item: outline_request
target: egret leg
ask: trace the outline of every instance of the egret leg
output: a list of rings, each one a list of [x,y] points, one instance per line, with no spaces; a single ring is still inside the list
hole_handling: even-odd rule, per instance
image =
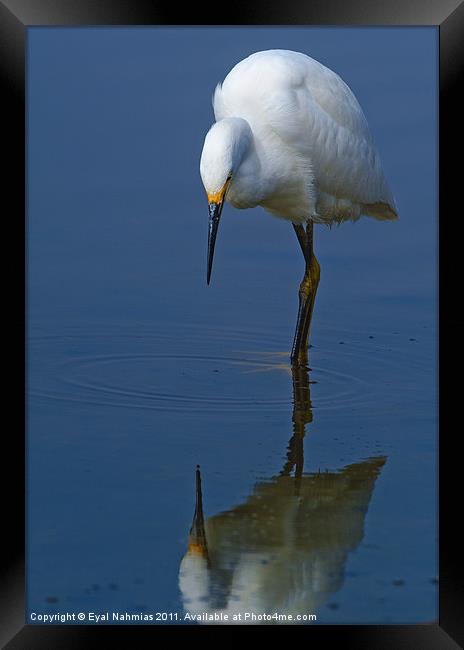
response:
[[[306,260],[306,254],[307,238],[305,230],[303,226],[301,225],[293,224],[294,229],[300,245],[302,252]]]
[[[307,368],[302,366],[292,365],[293,395],[293,412],[292,416],[293,434],[288,444],[287,460],[280,475],[289,476],[295,467],[295,495],[299,495],[301,479],[303,474],[304,460],[304,441],[306,425],[312,422],[313,416],[310,395],[310,387],[309,374]]]
[[[291,358],[292,364],[306,366],[308,362],[307,354],[309,334],[313,308],[320,276],[320,267],[313,250],[313,225],[310,221],[306,227],[306,233],[303,228],[304,227],[293,225],[305,258],[305,273],[299,289],[299,308],[296,329],[292,349]]]

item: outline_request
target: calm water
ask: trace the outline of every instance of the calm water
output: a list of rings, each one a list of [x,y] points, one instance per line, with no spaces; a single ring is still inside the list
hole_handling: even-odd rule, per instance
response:
[[[234,612],[314,614],[321,623],[407,623],[433,621],[437,616],[436,499],[436,33],[434,29],[259,29],[29,30],[28,413],[28,612],[42,613],[85,612],[169,613]],[[367,219],[336,228],[315,227],[315,248],[322,270],[313,319],[309,373],[292,374],[288,359],[297,312],[297,289],[304,267],[292,226],[262,212],[225,209],[218,238],[212,284],[205,287],[207,207],[197,168],[204,135],[212,120],[211,92],[233,64],[251,52],[276,47],[304,51],[340,73],[355,92],[368,118],[399,207],[400,221],[384,224]],[[206,538],[207,552],[187,552],[195,505],[195,467],[201,465],[203,521],[195,520],[190,543]]]

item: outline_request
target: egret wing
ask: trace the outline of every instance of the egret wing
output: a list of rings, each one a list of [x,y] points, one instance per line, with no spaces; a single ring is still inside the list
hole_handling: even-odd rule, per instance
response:
[[[395,204],[382,170],[381,162],[362,109],[349,87],[336,73],[304,54],[279,50],[271,50],[252,55],[235,66],[215,92],[213,102],[216,120],[231,116],[242,117],[248,121],[255,134],[263,140],[270,135],[277,136],[285,147],[306,158],[313,169],[318,188],[331,196],[356,202],[364,206],[375,216],[382,218],[396,218]]]

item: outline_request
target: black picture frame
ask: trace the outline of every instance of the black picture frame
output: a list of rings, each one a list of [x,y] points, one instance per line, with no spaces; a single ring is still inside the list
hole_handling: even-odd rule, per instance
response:
[[[5,378],[3,478],[7,478],[3,493],[2,577],[0,583],[0,644],[10,650],[29,649],[113,647],[108,642],[108,634],[113,636],[126,647],[147,647],[161,631],[180,629],[175,626],[49,626],[25,625],[25,436],[27,415],[23,395],[27,383],[25,333],[26,224],[25,177],[25,78],[27,30],[31,26],[170,25],[257,25],[436,26],[439,31],[439,241],[440,335],[439,358],[440,405],[439,502],[440,509],[439,600],[439,621],[423,625],[347,626],[314,625],[303,629],[312,642],[339,643],[361,649],[439,648],[444,650],[463,646],[464,605],[462,573],[460,558],[462,543],[453,523],[459,515],[459,482],[461,459],[454,446],[459,434],[460,381],[447,381],[449,366],[458,364],[460,321],[456,307],[456,294],[461,246],[455,227],[461,216],[452,212],[459,204],[461,164],[453,164],[452,152],[459,149],[463,109],[458,84],[463,75],[464,49],[464,0],[310,0],[305,3],[289,0],[284,3],[246,2],[238,0],[232,8],[226,3],[212,11],[210,4],[185,6],[145,0],[130,2],[122,0],[0,0],[0,76],[2,83],[3,130],[6,143],[3,157],[6,163],[2,179],[3,218],[3,259],[8,263],[3,275],[4,339]],[[181,628],[196,635],[201,629],[214,636],[224,627],[205,628],[191,626]]]

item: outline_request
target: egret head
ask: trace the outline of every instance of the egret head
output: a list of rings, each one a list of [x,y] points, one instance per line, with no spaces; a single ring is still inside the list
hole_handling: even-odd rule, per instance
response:
[[[211,273],[215,242],[220,218],[223,206],[229,187],[234,181],[234,175],[237,171],[249,147],[252,137],[251,129],[246,121],[240,118],[225,118],[215,123],[206,135],[200,162],[200,172],[203,184],[207,194],[209,209],[208,249],[207,274],[207,281],[209,285]]]

